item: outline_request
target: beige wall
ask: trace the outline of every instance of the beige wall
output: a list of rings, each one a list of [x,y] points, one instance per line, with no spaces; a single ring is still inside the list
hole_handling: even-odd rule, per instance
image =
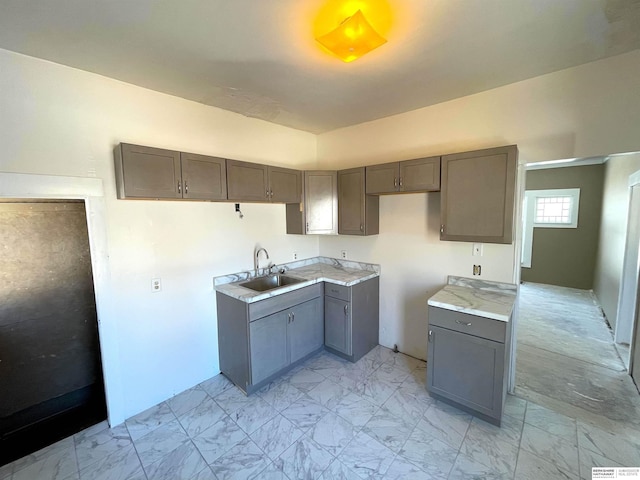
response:
[[[602,155],[618,152],[640,150],[640,96],[636,85],[640,74],[640,50],[630,53],[543,76],[415,111],[318,135],[318,160],[321,168],[344,168],[508,144],[518,144],[521,163],[566,158]],[[351,259],[381,263],[381,343],[388,346],[398,343],[400,350],[422,358],[426,357],[426,300],[445,283],[447,274],[471,276],[473,263],[481,263],[484,279],[514,282],[516,249],[513,245],[485,245],[482,259],[471,256],[471,243],[439,242],[439,193],[381,197],[380,235],[372,238],[336,237],[320,239],[320,253],[334,257],[346,249]]]
[[[531,268],[522,268],[521,280],[526,281],[589,290],[593,288],[594,273],[599,236],[604,173],[604,164],[585,166],[532,170],[526,172],[526,190],[537,190],[579,188],[580,192],[577,228],[549,228],[537,227],[533,229],[533,245],[531,261]]]
[[[119,405],[121,421],[219,372],[215,296],[211,283],[214,276],[253,268],[253,252],[256,242],[267,248],[274,262],[290,261],[295,250],[301,258],[318,255],[318,237],[286,236],[284,205],[242,205],[244,220],[239,219],[231,203],[148,201],[116,200],[112,147],[121,141],[285,166],[312,168],[316,165],[316,136],[260,121],[66,67],[0,50],[0,143],[2,147],[0,171],[100,178],[104,182],[110,277],[108,281],[113,317],[100,319],[118,333],[113,345],[103,350],[120,352],[107,360],[124,393]],[[162,278],[162,292],[151,294],[151,278]]]
[[[611,158],[606,162],[601,226],[600,230],[599,247],[596,264],[594,284],[594,291],[601,304],[606,316],[614,330],[616,324],[618,301],[623,264],[628,215],[629,197],[629,190],[628,183],[630,175],[640,170],[640,152],[633,155],[618,156]]]

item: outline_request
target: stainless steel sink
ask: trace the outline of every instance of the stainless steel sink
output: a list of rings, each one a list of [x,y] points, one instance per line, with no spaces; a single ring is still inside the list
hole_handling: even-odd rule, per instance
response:
[[[299,283],[303,282],[305,280],[285,275],[270,275],[268,276],[261,277],[245,282],[238,284],[241,286],[252,290],[261,292]]]

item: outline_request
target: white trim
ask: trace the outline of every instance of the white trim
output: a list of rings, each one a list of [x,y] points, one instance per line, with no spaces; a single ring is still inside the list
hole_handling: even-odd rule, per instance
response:
[[[112,308],[106,221],[106,212],[102,179],[13,173],[0,173],[0,197],[9,198],[38,198],[83,199],[85,203],[92,265],[102,363],[108,419],[109,425],[114,426],[124,422],[124,399],[120,371],[117,328]]]
[[[529,199],[533,197],[534,201],[532,202],[534,211],[533,223],[533,227],[548,228],[578,228],[578,220],[580,193],[580,188],[572,188],[570,189],[559,189],[537,190],[528,190],[525,194]],[[535,210],[537,206],[537,199],[547,197],[571,197],[573,200],[571,206],[571,223],[558,223],[536,222],[535,219]]]
[[[556,168],[575,167],[604,164],[607,161],[608,157],[589,157],[587,158],[577,158],[556,160],[537,162],[529,163],[525,164],[527,170],[532,170]]]

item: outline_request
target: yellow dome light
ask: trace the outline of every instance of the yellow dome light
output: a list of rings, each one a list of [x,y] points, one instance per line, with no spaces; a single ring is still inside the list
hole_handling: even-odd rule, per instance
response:
[[[345,62],[350,62],[362,56],[387,42],[387,40],[378,34],[366,19],[359,9],[353,15],[345,19],[337,28],[330,32],[315,39],[320,43],[320,44]]]

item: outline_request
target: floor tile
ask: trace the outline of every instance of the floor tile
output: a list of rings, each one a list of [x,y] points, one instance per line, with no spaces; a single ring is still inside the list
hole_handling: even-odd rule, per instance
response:
[[[422,418],[417,424],[417,428],[446,443],[457,450],[461,445],[472,419],[471,415],[452,407],[441,403],[431,405]]]
[[[373,378],[381,380],[388,383],[392,385],[396,388],[400,386],[405,380],[409,376],[409,372],[403,369],[387,363],[385,363],[379,367],[376,371],[371,374],[369,378]]]
[[[468,430],[460,449],[461,453],[476,462],[487,466],[491,471],[510,476],[514,474],[517,459],[518,449],[518,445],[513,443],[498,439],[486,434],[481,428],[471,426]]]
[[[360,480],[360,476],[338,460],[336,458],[324,472],[322,476],[322,480]]]
[[[400,353],[396,353],[384,363],[405,371],[409,373],[418,368],[426,368],[426,362],[410,356]]]
[[[240,389],[233,387],[225,390],[214,397],[215,402],[228,414],[230,415],[242,407],[252,404],[258,396],[246,396]]]
[[[211,464],[211,469],[215,475],[220,480],[240,480],[254,478],[261,472],[264,471],[271,462],[254,442],[247,438],[228,451]]]
[[[137,440],[160,426],[172,421],[176,418],[167,403],[163,402],[140,413],[129,419],[125,422],[132,440]]]
[[[614,435],[594,426],[582,422],[578,422],[578,443],[580,447],[598,454],[619,463],[625,467],[640,466],[640,445],[633,443],[619,435]]]
[[[66,438],[24,457],[13,462],[14,468],[14,473],[51,455],[65,451],[70,447],[74,447],[74,442],[73,437],[68,437]]]
[[[193,442],[200,452],[207,463],[211,464],[221,456],[232,448],[237,444],[246,438],[246,434],[233,421],[230,417],[227,416],[194,438]]]
[[[233,383],[226,378],[223,374],[219,374],[203,382],[199,385],[203,390],[213,398],[214,398],[221,393],[231,388],[236,388]]]
[[[527,401],[521,398],[508,394],[506,398],[504,409],[504,414],[517,419],[524,421],[527,404]]]
[[[551,462],[561,469],[566,472],[579,472],[578,455],[578,449],[575,443],[549,433],[536,427],[525,423],[521,441],[521,449],[525,450]]]
[[[348,362],[330,353],[324,352],[314,357],[304,364],[304,367],[317,373],[327,378],[334,377]]]
[[[207,393],[202,389],[198,387],[194,387],[179,394],[166,401],[167,403],[177,417],[183,415],[199,405],[209,397]]]
[[[350,422],[356,427],[363,427],[378,410],[381,408],[360,396],[354,393],[350,393],[342,398],[338,404],[333,409],[333,411]]]
[[[225,417],[226,415],[224,411],[214,400],[209,397],[202,402],[196,407],[178,418],[180,423],[190,437],[195,437]]]
[[[548,432],[554,435],[559,436],[577,445],[577,427],[576,420],[572,418],[555,412],[549,409],[530,402],[526,411],[525,422]]]
[[[23,468],[14,470],[12,479],[19,480],[65,480],[72,475],[77,474],[78,470],[73,443],[62,450],[58,450],[51,454],[43,457]]]
[[[400,456],[396,456],[389,468],[383,475],[375,475],[370,479],[373,480],[432,480],[437,477],[432,476]]]
[[[274,462],[269,465],[261,472],[255,477],[255,480],[290,480]]]
[[[330,409],[334,408],[340,401],[343,397],[350,393],[350,392],[347,388],[328,379],[326,379],[308,392],[309,397],[310,397],[327,408]]]
[[[309,437],[305,435],[299,440],[292,445],[279,457],[275,463],[281,468],[285,475],[293,479],[312,479],[319,478],[324,471],[331,463],[335,458]]]
[[[494,471],[489,467],[476,461],[466,455],[460,454],[457,457],[452,470],[447,480],[475,480],[479,479],[486,480],[511,480],[512,478],[511,474],[506,474]],[[543,480],[543,478],[538,479]]]
[[[579,478],[576,470],[572,473],[560,468],[556,465],[525,450],[521,449],[519,454],[515,477],[519,480],[538,480],[542,479],[549,480],[578,480]]]
[[[304,368],[299,371],[289,378],[289,383],[295,387],[303,392],[307,393],[325,380],[325,377],[313,371]]]
[[[140,461],[133,445],[131,445],[121,449],[114,453],[80,471],[80,476],[81,480],[128,480],[134,478],[140,478],[144,479],[145,477]]]
[[[191,441],[182,444],[175,449],[152,464],[144,467],[149,480],[164,480],[191,479],[200,472],[207,468],[207,464]]]
[[[580,447],[579,450],[580,475],[581,479],[588,480],[592,480],[592,468],[597,467],[621,467],[624,466],[599,454]]]
[[[201,471],[189,480],[218,480],[213,473],[210,467],[208,466]]]
[[[309,431],[308,435],[324,449],[334,456],[337,456],[352,439],[356,432],[355,428],[346,420],[332,412],[329,412],[316,423]]]
[[[12,474],[14,465],[13,462],[2,466],[0,466],[0,480],[3,480],[10,477]]]
[[[260,397],[256,397],[253,402],[240,408],[230,415],[237,425],[245,431],[245,433],[249,434],[256,430],[278,414],[277,410],[261,398]]]
[[[474,430],[479,429],[483,431],[478,433],[479,435],[484,434],[494,439],[504,441],[516,445],[520,444],[524,424],[522,421],[506,415],[503,415],[500,428],[476,417],[472,418],[470,429]]]
[[[404,419],[408,422],[414,425],[418,423],[424,414],[432,403],[431,399],[427,393],[411,388],[404,387],[401,385],[389,398],[384,404],[383,407],[395,415]]]
[[[177,419],[154,430],[143,437],[134,441],[135,447],[144,468],[161,459],[163,456],[167,455],[180,446],[188,442],[189,438]]]
[[[398,385],[394,384],[382,379],[374,377],[374,373],[355,389],[355,393],[357,393],[364,398],[369,401],[380,406],[382,406],[391,396],[395,391]]]
[[[457,456],[458,451],[445,443],[417,428],[416,428],[400,451],[399,455],[414,464],[427,473],[437,478],[447,478],[453,466]]]
[[[112,429],[108,428],[104,429],[92,434],[91,430],[84,431],[74,435],[76,453],[79,469],[83,469],[92,463],[97,461],[127,446],[131,445],[132,442],[126,426],[123,424]]]
[[[385,474],[395,457],[392,451],[364,432],[359,432],[337,458],[348,468],[356,473],[362,478],[366,478],[373,474]]]
[[[281,414],[293,423],[297,427],[304,431],[306,431],[314,425],[327,413],[327,409],[320,404],[316,402],[308,396],[304,396],[286,409],[281,412]]]
[[[261,398],[274,407],[277,411],[281,411],[285,409],[304,395],[304,393],[285,380],[277,380],[262,388],[258,393]]]
[[[251,439],[263,450],[268,457],[274,460],[302,436],[304,432],[296,427],[294,424],[281,415],[277,416],[258,429],[250,435]]]
[[[395,453],[399,451],[412,433],[414,427],[412,423],[406,421],[401,417],[397,417],[383,407],[369,420],[369,422],[364,426],[363,431],[380,442]]]

